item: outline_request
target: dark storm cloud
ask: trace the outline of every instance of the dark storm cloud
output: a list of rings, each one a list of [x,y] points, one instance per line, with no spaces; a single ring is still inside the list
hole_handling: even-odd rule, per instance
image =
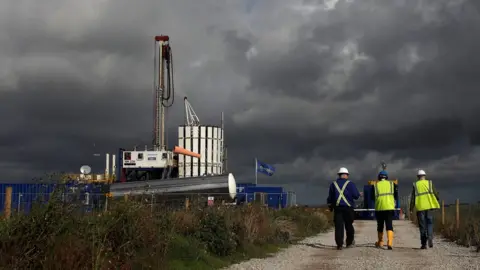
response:
[[[323,4],[331,1],[260,1],[246,15],[244,3],[219,4],[215,1],[184,5],[177,1],[166,4],[146,4],[141,7],[131,2],[107,2],[98,6],[77,2],[63,3],[57,10],[38,5],[36,13],[26,13],[13,6],[6,17],[0,17],[0,122],[0,149],[4,157],[0,164],[8,178],[19,180],[48,171],[75,171],[86,162],[92,162],[99,171],[103,170],[103,157],[94,160],[93,153],[113,153],[119,147],[148,144],[151,139],[152,114],[153,46],[152,36],[163,33],[171,36],[175,63],[176,104],[169,112],[169,146],[175,143],[176,125],[183,122],[182,97],[187,95],[203,124],[219,124],[220,112],[224,110],[230,168],[239,181],[254,181],[254,158],[277,165],[275,177],[258,176],[261,183],[283,184],[298,191],[297,201],[311,203],[319,200],[340,166],[347,166],[358,185],[375,176],[379,161],[386,160],[393,175],[410,184],[417,168],[425,168],[442,190],[449,190],[450,195],[466,194],[464,186],[477,187],[473,176],[478,175],[480,129],[477,122],[480,81],[480,38],[476,34],[480,29],[477,1],[340,1],[333,8],[325,11]],[[408,183],[402,192],[409,192]]]
[[[251,142],[253,153],[257,149],[271,160],[280,164],[288,164],[300,157],[319,161],[314,166],[324,166],[322,159],[338,160],[337,166],[351,164],[340,161],[350,158],[361,160],[367,153],[376,152],[391,155],[389,161],[406,160],[397,174],[411,179],[417,168],[427,168],[449,157],[462,156],[461,162],[475,157],[478,129],[472,121],[480,113],[478,105],[479,70],[480,58],[478,54],[480,39],[471,33],[479,31],[479,16],[471,1],[457,4],[445,1],[424,1],[422,6],[418,1],[338,1],[335,9],[328,12],[320,11],[314,16],[319,21],[303,26],[292,46],[282,54],[262,58],[260,53],[250,66],[250,90],[257,94],[269,92],[269,97],[250,104],[259,108],[270,102],[274,103],[285,95],[292,96],[291,104],[305,115],[303,127],[291,128],[291,119],[286,118],[276,137],[270,132],[264,132],[259,136],[258,127],[269,117],[262,117],[262,109],[253,115],[243,116],[255,122],[256,131],[248,132],[260,142]],[[472,177],[479,173],[477,168],[457,168],[452,170],[435,168],[439,174],[432,173],[442,188],[456,186],[458,182],[451,179],[460,177],[469,179],[462,184],[476,184]],[[356,53],[366,58],[353,64],[339,73],[333,67],[346,59],[338,52],[349,42],[356,43]],[[345,81],[342,87],[328,81],[333,74],[339,75]],[[306,185],[317,185],[320,180],[303,173]],[[312,107],[296,105],[298,99],[311,101]],[[363,178],[375,172],[368,167],[359,176]],[[267,150],[268,146],[260,143],[269,137],[274,146]],[[284,116],[282,106],[278,105],[277,109],[268,111]],[[325,119],[323,123],[315,126],[312,121],[315,117]],[[249,127],[247,120],[240,118],[245,130]],[[312,134],[306,138],[299,135],[305,132]],[[456,166],[447,162],[443,166],[451,168]],[[368,97],[375,101],[369,102],[361,99]],[[350,111],[342,110],[347,106],[351,107]],[[322,106],[329,107],[322,111]],[[342,126],[336,130],[335,125]]]
[[[194,10],[187,23],[179,24],[176,18],[168,15],[164,5],[149,3],[140,6],[124,1],[106,3],[62,2],[52,9],[31,2],[22,7],[11,5],[7,15],[1,17],[0,52],[1,63],[0,68],[0,121],[3,127],[0,133],[0,150],[5,158],[0,163],[4,178],[0,181],[24,181],[48,171],[58,171],[77,172],[80,165],[91,164],[95,172],[102,173],[104,166],[104,153],[114,153],[120,147],[131,148],[136,145],[150,144],[152,139],[152,126],[153,36],[167,32],[175,24],[173,44],[184,36],[189,38],[174,49],[177,70],[188,69],[188,63],[197,59],[187,59],[198,52],[184,50],[190,45],[206,48],[205,42],[197,37],[206,35],[193,26],[206,10],[190,5]],[[177,104],[180,96],[189,92],[188,81],[177,76]],[[173,145],[176,129],[168,128],[169,145]],[[188,8],[172,3],[170,7],[170,13],[175,9],[188,12]],[[177,124],[181,118],[173,114],[173,119]],[[98,152],[102,157],[93,157]],[[182,90],[182,83],[188,87]]]
[[[31,169],[48,171],[55,170],[77,170],[81,164],[92,160],[93,154],[106,152],[126,144],[130,145],[134,142],[139,142],[139,138],[148,139],[151,135],[148,129],[150,123],[148,118],[140,121],[142,115],[149,115],[147,99],[145,95],[136,95],[120,87],[110,86],[116,91],[100,93],[91,92],[88,85],[84,85],[78,81],[66,79],[62,80],[58,79],[54,82],[40,78],[21,78],[18,85],[21,91],[0,93],[2,104],[6,104],[8,109],[2,106],[1,123],[7,123],[7,128],[0,131],[0,150],[10,162],[26,165],[26,169]],[[100,165],[104,162],[103,156]]]

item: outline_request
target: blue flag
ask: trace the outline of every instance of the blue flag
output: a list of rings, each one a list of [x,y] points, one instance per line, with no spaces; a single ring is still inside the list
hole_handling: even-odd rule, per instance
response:
[[[273,175],[275,171],[275,167],[271,165],[265,163],[257,160],[256,169],[257,167],[257,172],[259,172],[265,174],[269,176],[271,176]]]

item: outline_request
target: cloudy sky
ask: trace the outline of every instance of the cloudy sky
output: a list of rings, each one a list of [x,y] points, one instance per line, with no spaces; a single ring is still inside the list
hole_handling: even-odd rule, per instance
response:
[[[417,168],[425,169],[445,199],[478,200],[480,166],[480,99],[480,30],[479,1],[445,0],[361,0],[352,1],[278,0],[128,1],[124,0],[44,1],[22,0],[0,2],[0,143],[2,182],[21,182],[54,170],[76,172],[81,164],[91,164],[98,171],[103,170],[104,158],[94,157],[94,153],[113,153],[118,148],[150,143],[152,132],[153,35],[170,35],[175,67],[176,102],[169,112],[169,143],[173,146],[177,126],[183,119],[183,96],[187,95],[203,124],[219,124],[221,111],[225,112],[230,169],[241,182],[254,181],[254,157],[277,166],[277,174],[271,177],[259,176],[259,183],[281,184],[296,192],[298,203],[323,203],[330,183],[339,167],[345,166],[350,170],[352,179],[360,186],[375,175],[379,162],[384,160],[388,163],[391,175],[400,179],[402,193],[410,192]]]

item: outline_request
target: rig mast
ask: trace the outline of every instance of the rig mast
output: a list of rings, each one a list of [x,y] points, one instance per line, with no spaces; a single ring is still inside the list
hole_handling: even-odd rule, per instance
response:
[[[153,140],[153,145],[155,150],[166,150],[165,129],[165,115],[167,108],[172,106],[174,102],[174,90],[173,65],[172,50],[170,45],[169,36],[163,35],[155,36],[154,51],[154,117]]]

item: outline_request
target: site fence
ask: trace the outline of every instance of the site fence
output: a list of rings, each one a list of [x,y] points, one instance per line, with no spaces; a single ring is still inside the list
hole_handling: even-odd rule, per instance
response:
[[[61,193],[57,192],[45,193],[13,193],[7,189],[7,193],[0,193],[0,200],[1,210],[4,216],[8,217],[13,214],[28,214],[35,207],[44,205],[54,200],[59,203],[75,208],[80,213],[89,213],[104,212],[108,211],[112,204],[127,201],[135,202],[151,208],[152,212],[158,210],[174,210],[183,209],[191,207],[205,207],[223,205],[237,206],[255,203],[259,203],[272,208],[278,209],[290,207],[296,205],[296,196],[294,192],[284,193],[237,193],[236,199],[232,199],[228,193],[183,193],[153,194],[127,195],[116,197],[112,197],[107,193],[91,193],[87,192],[79,193]]]
[[[462,220],[471,217],[480,217],[480,202],[474,203],[462,203],[460,199],[456,199],[454,203],[447,203],[443,200],[439,201],[440,209],[434,211],[434,218],[439,219],[438,221],[441,225],[450,224],[454,224],[457,230],[460,228]],[[401,207],[404,212],[406,219],[416,220],[416,213],[415,209],[410,209],[410,200],[411,196],[405,196],[400,198],[399,198]]]
[[[460,228],[461,220],[468,217],[480,217],[480,202],[474,203],[461,203],[460,199],[456,199],[454,203],[447,204],[445,201],[440,201],[440,209],[434,211],[435,219],[440,219],[438,220],[442,225],[449,224],[455,224],[456,229]],[[410,209],[411,194],[406,196],[401,196],[398,198],[398,202],[396,210],[400,210],[404,219],[416,220],[416,214],[415,209]],[[361,200],[357,205],[356,211],[374,211],[374,209],[367,209],[363,208],[363,203]]]

